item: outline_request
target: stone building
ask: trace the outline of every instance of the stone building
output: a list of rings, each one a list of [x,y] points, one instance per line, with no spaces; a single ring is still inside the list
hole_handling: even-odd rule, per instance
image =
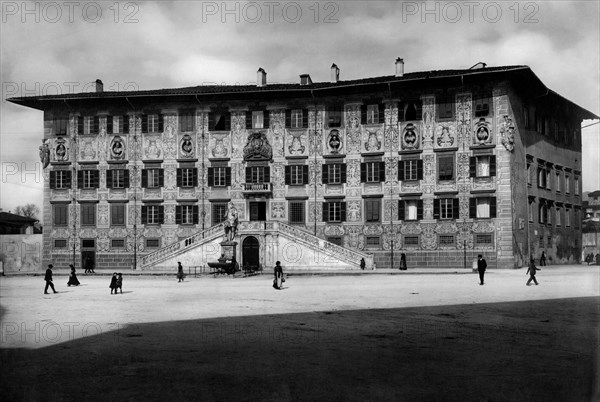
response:
[[[404,61],[397,59],[393,76],[340,81],[338,66],[332,65],[330,82],[315,82],[305,73],[296,84],[268,84],[266,71],[258,69],[256,85],[208,86],[128,92],[104,92],[98,79],[96,92],[16,98],[9,101],[44,111],[44,134],[40,155],[48,173],[44,191],[44,258],[62,264],[93,259],[97,267],[151,269],[176,266],[175,260],[198,267],[219,257],[225,212],[230,204],[239,214],[237,262],[248,268],[271,268],[277,259],[288,269],[357,268],[362,257],[369,267],[397,267],[403,252],[410,267],[470,267],[477,254],[484,254],[490,267],[515,268],[544,251],[551,262],[577,261],[581,253],[581,120],[598,117],[547,88],[527,66],[486,67],[482,62],[469,69],[404,73]]]

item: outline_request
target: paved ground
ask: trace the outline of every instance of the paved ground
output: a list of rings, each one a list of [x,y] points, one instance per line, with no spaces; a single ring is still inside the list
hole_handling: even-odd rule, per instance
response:
[[[58,294],[43,295],[43,277],[4,277],[0,279],[1,387],[8,400],[72,400],[95,399],[152,400],[393,400],[593,400],[598,397],[600,266],[548,266],[538,273],[539,286],[526,287],[525,270],[488,271],[485,286],[479,286],[477,274],[425,274],[341,276],[290,276],[282,291],[272,289],[270,275],[239,278],[203,276],[179,284],[173,276],[125,276],[123,295],[110,295],[109,277],[80,275],[81,287],[66,287],[66,276],[55,276]]]

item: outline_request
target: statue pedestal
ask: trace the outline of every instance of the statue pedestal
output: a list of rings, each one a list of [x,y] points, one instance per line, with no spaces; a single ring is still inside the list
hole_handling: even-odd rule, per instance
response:
[[[219,262],[222,259],[230,261],[234,258],[237,260],[237,255],[236,251],[238,243],[234,241],[224,241],[220,243],[221,247],[221,258],[219,258]]]

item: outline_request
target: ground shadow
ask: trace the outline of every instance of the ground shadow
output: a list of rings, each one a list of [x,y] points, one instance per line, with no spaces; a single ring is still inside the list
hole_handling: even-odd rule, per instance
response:
[[[113,331],[36,350],[22,349],[0,349],[2,390],[5,400],[203,400],[238,400],[443,401],[490,401],[494,400],[565,401],[595,400],[598,395],[597,352],[600,297],[409,308],[335,311],[222,318],[127,325]]]

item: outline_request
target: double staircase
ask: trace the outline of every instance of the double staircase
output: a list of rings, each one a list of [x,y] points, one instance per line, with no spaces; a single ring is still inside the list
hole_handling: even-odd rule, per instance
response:
[[[360,262],[363,258],[367,269],[373,269],[373,256],[356,250],[345,248],[329,242],[312,234],[306,230],[277,221],[241,221],[238,226],[238,236],[252,235],[257,237],[267,234],[274,235],[280,243],[284,238],[288,243],[292,242],[298,247],[302,248],[308,252],[318,256],[323,268],[360,269]],[[147,254],[140,258],[140,265],[142,270],[151,270],[155,267],[191,252],[200,247],[220,242],[224,232],[224,224],[220,223],[179,241]],[[300,263],[296,266],[287,263],[286,269],[298,270],[305,269],[311,269],[311,266]],[[243,247],[240,243],[237,247]]]

